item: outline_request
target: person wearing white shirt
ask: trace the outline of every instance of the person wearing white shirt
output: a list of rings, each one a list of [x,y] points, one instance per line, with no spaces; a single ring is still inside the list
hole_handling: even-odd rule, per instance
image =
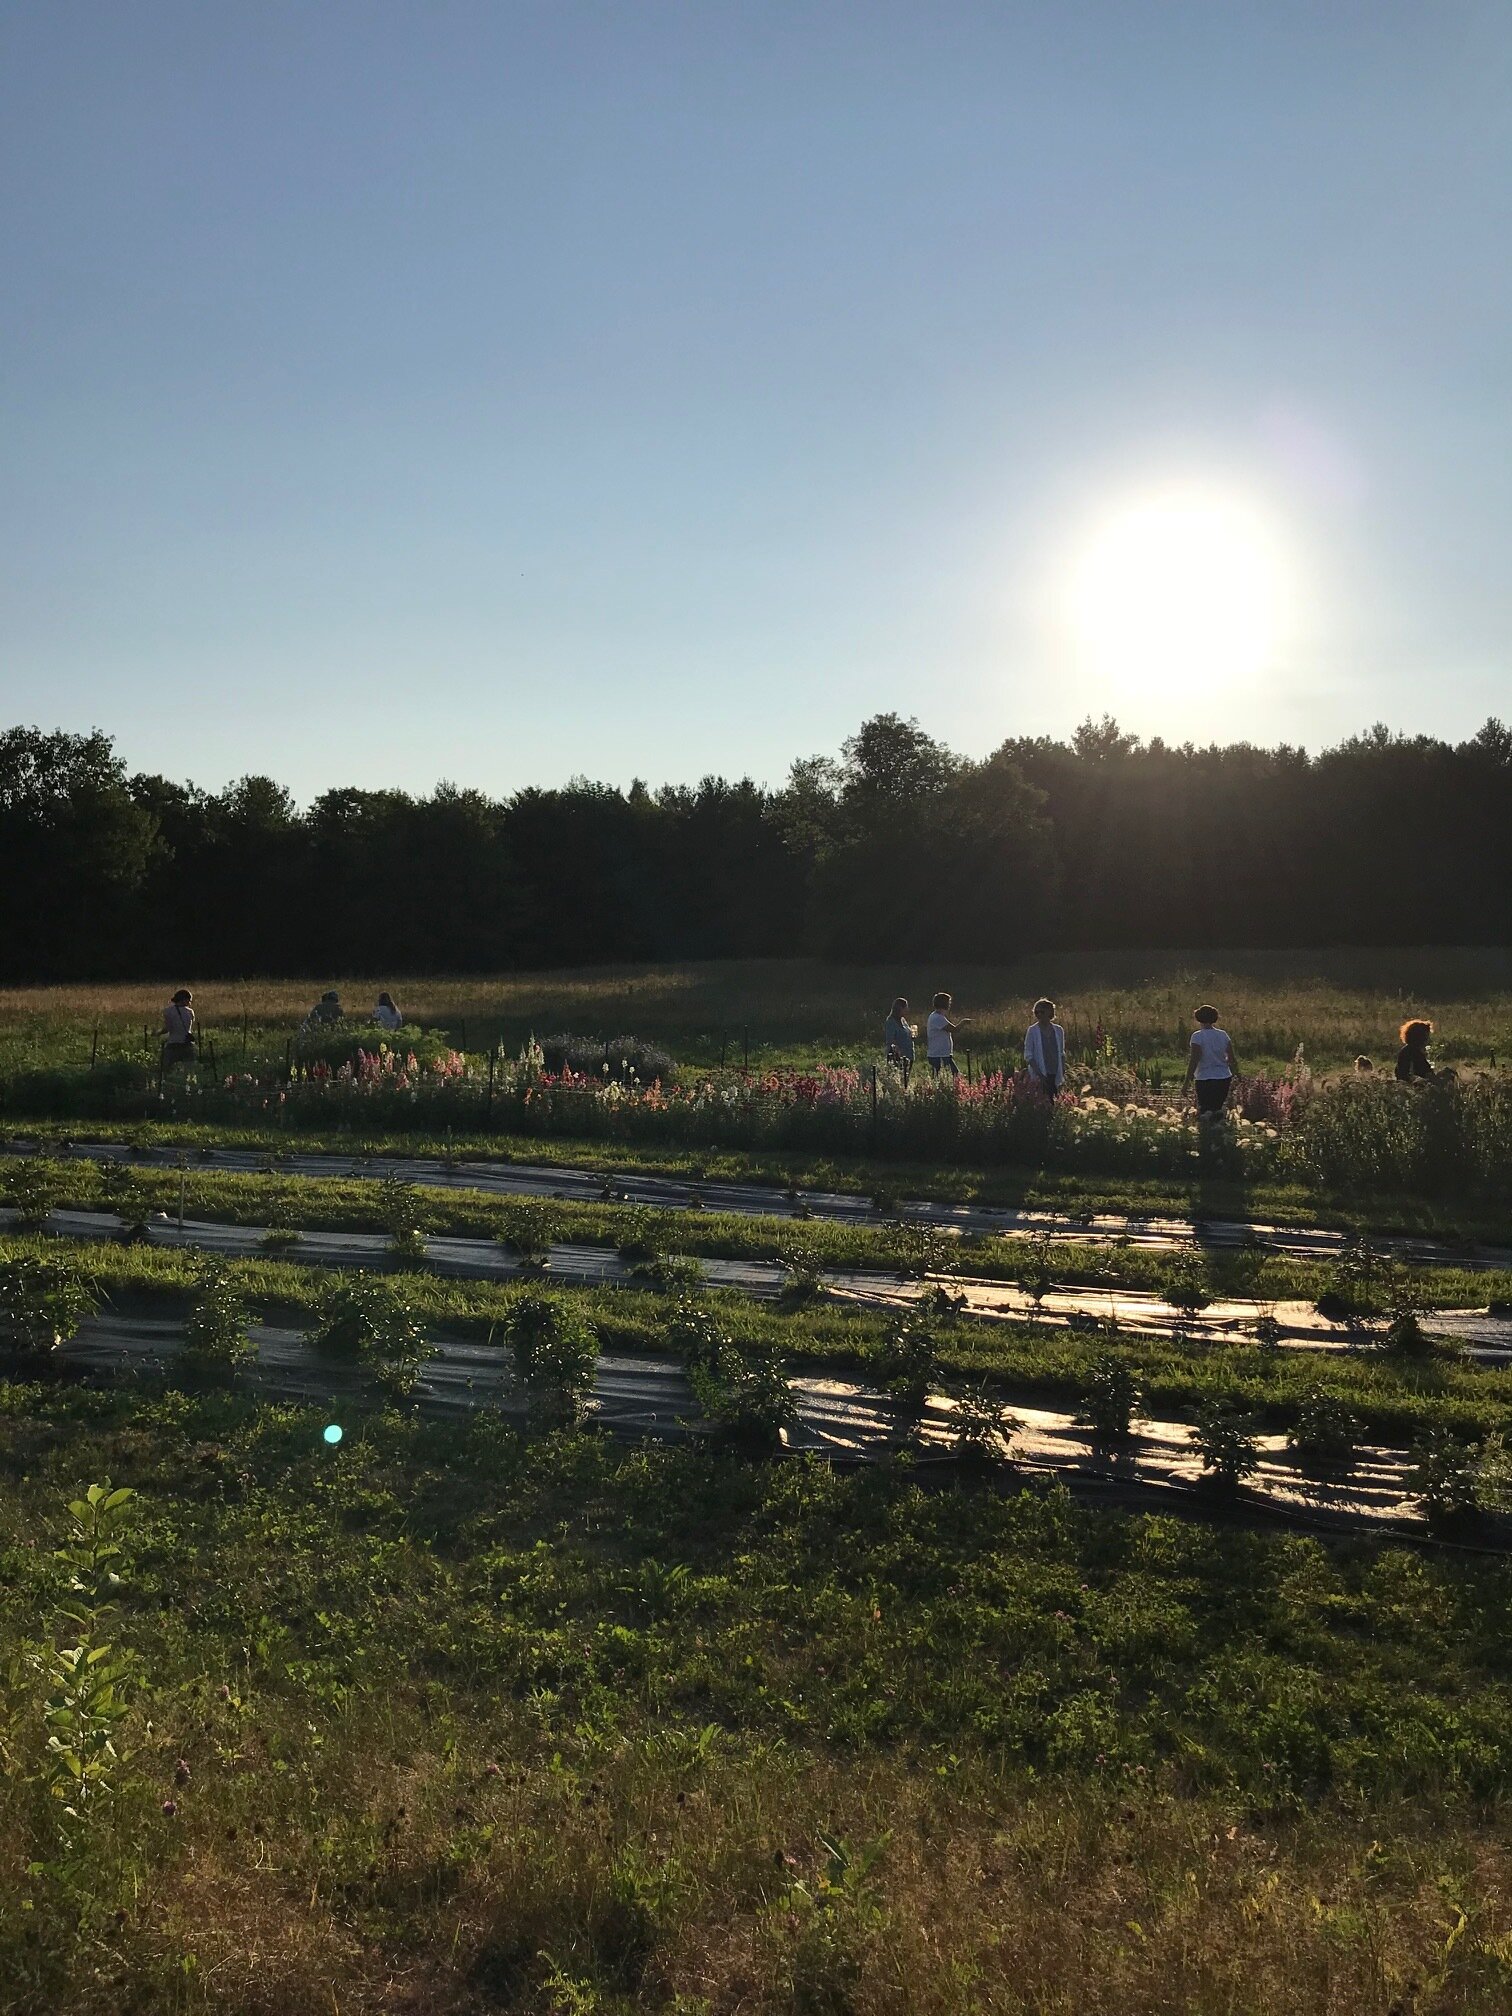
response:
[[[402,1015],[389,992],[385,991],[379,994],[371,1019],[375,1025],[387,1031],[397,1031],[402,1025],[403,1020]]]
[[[953,1054],[953,1032],[964,1025],[970,1018],[951,1019],[949,1012],[953,999],[949,992],[939,992],[933,998],[933,1007],[926,1024],[927,1057],[931,1073],[937,1077],[946,1069],[954,1078],[960,1076]]]
[[[1055,1020],[1056,1004],[1045,997],[1033,1004],[1034,1019],[1027,1031],[1024,1046],[1024,1056],[1035,1085],[1053,1099],[1059,1092],[1065,1079],[1065,1029]]]
[[[1190,1040],[1185,1078],[1186,1085],[1195,1082],[1199,1118],[1216,1118],[1223,1112],[1237,1069],[1237,1061],[1230,1036],[1218,1026],[1218,1011],[1209,1004],[1194,1010],[1194,1019],[1198,1025]]]
[[[183,987],[174,993],[164,1010],[162,1056],[165,1067],[193,1064],[197,1061],[196,1019],[190,990]]]

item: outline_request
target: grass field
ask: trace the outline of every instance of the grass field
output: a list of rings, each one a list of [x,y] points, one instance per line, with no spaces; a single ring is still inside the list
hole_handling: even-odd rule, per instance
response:
[[[1497,2016],[1512,2003],[1512,1566],[1437,1536],[1495,1540],[1495,1523],[1430,1525],[1421,1545],[1244,1529],[1220,1492],[1184,1520],[1087,1508],[1011,1469],[926,1473],[903,1448],[866,1473],[512,1424],[497,1412],[434,1422],[370,1382],[333,1447],[323,1414],[192,1376],[76,1379],[7,1343],[0,1366],[0,2007],[6,2015],[477,2016],[1090,2016]],[[925,1196],[1512,1237],[1501,1157],[1512,969],[1492,953],[1085,958],[920,978],[789,963],[380,983],[471,1055],[531,1034],[638,1035],[693,1066],[871,1061],[891,994],[952,986],[982,1062],[1016,1048],[1033,994],[1057,993],[1075,1050],[1100,1022],[1122,1064],[1179,1060],[1193,1002],[1216,999],[1248,1065],[1385,1060],[1409,1008],[1440,1024],[1439,1054],[1473,1066],[1461,1088],[1329,1087],[1292,1130],[1203,1145],[1173,1116],[1122,1117],[1159,1088],[1077,1105],[1074,1161],[970,1166],[962,1157],[841,1152],[815,1134],[736,1140],[671,1134],[444,1131],[445,1098],[192,1117],[149,1099],[126,1120],[93,1106],[89,1054],[149,1056],[171,984],[0,994],[0,1087],[34,1072],[35,1111],[11,1104],[10,1129],[183,1145],[184,1167],[5,1159],[0,1190],[15,1205],[170,1211],[277,1230],[279,1242],[227,1272],[254,1315],[307,1327],[326,1293],[297,1228],[410,1230],[381,1291],[418,1324],[504,1349],[521,1303],[538,1294],[602,1351],[664,1353],[689,1319],[686,1283],[586,1289],[438,1277],[414,1259],[421,1231],[879,1270],[918,1261],[887,1200]],[[932,1377],[1007,1401],[1076,1408],[1109,1363],[1138,1379],[1149,1414],[1192,1421],[1216,1405],[1274,1433],[1330,1407],[1364,1435],[1505,1471],[1512,1434],[1512,1369],[1386,1341],[1390,1313],[1507,1298],[1512,1277],[1456,1266],[1452,1248],[1408,1268],[1360,1246],[1332,1261],[1232,1249],[1195,1259],[1078,1240],[1055,1250],[1057,1281],[1276,1300],[1348,1294],[1379,1317],[1349,1353],[935,1316]],[[205,1169],[189,1152],[210,1143],[479,1156],[856,1190],[883,1205],[863,1222],[628,1208],[616,1194],[530,1204],[477,1190],[383,1190],[370,1179]],[[805,1292],[777,1301],[721,1290],[698,1306],[746,1365],[884,1378],[899,1349],[894,1318]],[[207,1280],[198,1254],[149,1244],[86,1244],[38,1229],[0,1236],[0,1334],[47,1279],[85,1280],[117,1309],[185,1319]],[[242,1038],[275,1057],[325,980],[196,989],[226,1066]],[[68,1507],[104,1479],[127,1489],[115,1555],[91,1554]],[[1301,1152],[1328,1125],[1348,1158],[1381,1155],[1370,1186],[1323,1186]],[[1021,1283],[1044,1256],[984,1238],[965,1247],[967,1271]],[[1453,1173],[1474,1136],[1479,1187],[1392,1188],[1403,1166]]]
[[[469,1050],[563,1030],[606,1038],[631,1034],[661,1042],[681,1061],[698,1063],[870,1061],[880,1050],[882,1022],[891,998],[903,992],[920,1020],[936,988],[949,988],[972,1027],[960,1044],[986,1062],[1019,1052],[1033,999],[1046,991],[1059,1001],[1073,1051],[1082,1048],[1101,1024],[1126,1056],[1181,1064],[1197,1001],[1211,997],[1220,1008],[1247,1068],[1288,1063],[1301,1042],[1317,1067],[1335,1068],[1362,1053],[1394,1058],[1397,1028],[1407,1014],[1426,1014],[1439,1025],[1444,1058],[1476,1062],[1512,1053],[1512,952],[1429,948],[1392,951],[1065,954],[937,974],[840,967],[809,961],[711,962],[674,968],[597,968],[476,978],[315,976],[307,980],[207,982],[195,988],[198,1011],[231,1062],[245,1019],[253,1045],[283,1040],[327,986],[337,985],[348,1011],[367,1011],[380,987],[389,987],[410,1019],[443,1027]],[[140,983],[0,990],[0,1063],[79,1061],[98,1030],[107,1049],[158,1030],[163,1003],[185,975]]]

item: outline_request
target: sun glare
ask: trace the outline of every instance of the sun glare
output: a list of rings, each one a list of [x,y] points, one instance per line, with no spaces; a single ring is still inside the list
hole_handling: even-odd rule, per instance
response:
[[[1095,519],[1075,549],[1064,579],[1063,628],[1079,671],[1109,690],[1110,705],[1119,699],[1168,697],[1207,677],[1229,684],[1257,682],[1273,666],[1288,623],[1291,585],[1283,543],[1263,510],[1244,497],[1197,484],[1182,484],[1132,496]]]

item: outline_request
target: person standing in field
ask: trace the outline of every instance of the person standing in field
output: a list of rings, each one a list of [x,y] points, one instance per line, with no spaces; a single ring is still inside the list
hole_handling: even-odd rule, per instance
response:
[[[1433,1023],[1420,1019],[1410,1019],[1401,1026],[1399,1034],[1401,1046],[1395,1065],[1395,1076],[1398,1081],[1432,1080],[1436,1075],[1428,1053],[1428,1046],[1433,1034]]]
[[[377,1003],[373,1011],[372,1020],[375,1025],[387,1031],[396,1031],[402,1026],[403,1018],[390,992],[384,991],[378,995]]]
[[[1064,1028],[1055,1020],[1056,1004],[1047,998],[1040,998],[1033,1006],[1034,1019],[1026,1033],[1024,1055],[1034,1085],[1052,1099],[1057,1096],[1064,1082],[1066,1046]]]
[[[886,1060],[899,1067],[906,1088],[915,1056],[916,1029],[907,1019],[909,1004],[905,997],[897,997],[890,1008],[885,1025]]]
[[[174,993],[164,1010],[162,1060],[165,1068],[193,1064],[197,1057],[196,1019],[190,990],[183,987]]]
[[[1194,1010],[1194,1018],[1198,1025],[1190,1040],[1185,1077],[1186,1085],[1195,1081],[1199,1117],[1216,1118],[1225,1106],[1238,1067],[1231,1039],[1218,1025],[1218,1011],[1208,1004]]]
[[[933,1006],[926,1025],[927,1057],[932,1075],[937,1077],[946,1069],[954,1077],[959,1078],[959,1069],[953,1056],[953,1032],[968,1022],[970,1018],[951,1019],[949,1012],[954,1000],[949,992],[942,991],[933,996]]]

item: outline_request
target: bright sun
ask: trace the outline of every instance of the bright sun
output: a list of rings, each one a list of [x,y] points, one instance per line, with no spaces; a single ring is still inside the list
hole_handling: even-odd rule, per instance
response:
[[[1291,581],[1283,544],[1263,510],[1241,496],[1191,482],[1139,493],[1095,519],[1074,551],[1063,584],[1063,623],[1079,670],[1109,690],[1110,701],[1121,698],[1165,698],[1205,678],[1229,684],[1253,682],[1272,667],[1290,617]]]

